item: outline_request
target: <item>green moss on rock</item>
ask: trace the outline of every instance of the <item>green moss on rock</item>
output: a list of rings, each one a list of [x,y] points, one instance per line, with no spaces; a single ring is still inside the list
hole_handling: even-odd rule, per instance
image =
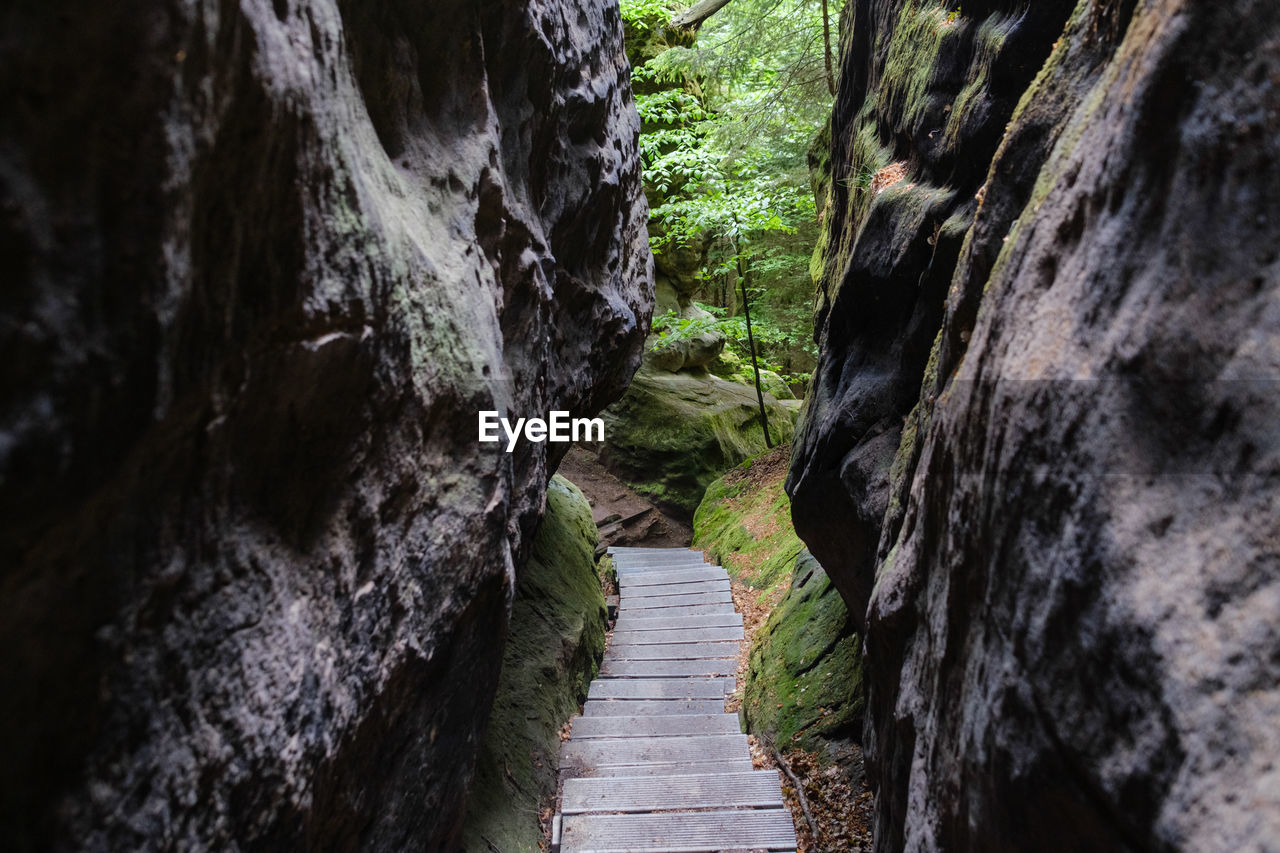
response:
[[[959,38],[964,22],[952,14],[945,4],[933,2],[907,2],[902,7],[889,44],[883,79],[879,88],[888,111],[901,117],[905,125],[911,126],[917,123],[927,110],[930,85],[944,41],[948,38]]]
[[[600,460],[630,486],[673,514],[691,518],[709,484],[725,471],[766,449],[754,389],[704,373],[668,373],[646,365],[639,370],[625,396],[602,414],[606,425]],[[766,393],[765,401],[773,443],[779,444],[791,441],[797,412]]]
[[[546,513],[532,547],[532,556],[519,577],[499,684],[490,723],[480,750],[464,836],[464,849],[470,853],[538,851],[542,836],[538,814],[555,796],[560,727],[576,713],[604,652],[606,608],[594,559],[597,536],[588,501],[575,485],[556,475],[548,486]]]
[[[757,634],[751,652],[742,711],[748,730],[781,747],[796,746],[838,759],[849,744],[859,739],[864,707],[860,641],[852,626],[845,603],[815,558],[805,550],[795,559],[790,588]]]
[[[779,585],[788,583],[792,563],[804,547],[790,524],[790,504],[783,488],[783,475],[759,481],[748,478],[747,471],[757,460],[751,460],[725,477],[710,484],[694,517],[694,547],[703,550],[744,583],[761,591],[762,598]]]
[[[719,377],[755,389],[754,371],[749,359],[745,359],[732,350],[725,349],[707,367],[709,372]],[[782,376],[772,370],[760,369],[761,385],[764,391],[780,401],[795,399],[795,395]]]
[[[709,486],[694,518],[694,547],[703,549],[741,581],[760,590],[760,600],[782,596],[753,641],[741,712],[750,732],[782,747],[795,746],[820,753],[833,760],[844,760],[849,746],[859,740],[863,709],[861,649],[844,601],[814,557],[804,547],[791,525],[789,501],[783,489],[789,454],[785,447],[748,461]]]

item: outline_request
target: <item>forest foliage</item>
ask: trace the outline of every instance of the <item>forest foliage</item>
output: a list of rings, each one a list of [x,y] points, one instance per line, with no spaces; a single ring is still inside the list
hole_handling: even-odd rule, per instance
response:
[[[713,316],[699,320],[664,315],[654,318],[660,340],[700,334],[713,324],[732,342],[746,342],[739,291],[743,277],[751,299],[753,330],[768,364],[793,378],[805,379],[813,361],[810,258],[817,233],[817,212],[809,174],[808,150],[829,114],[831,99],[824,59],[824,32],[821,0],[734,0],[700,26],[695,38],[670,26],[678,6],[665,0],[623,0],[621,7],[631,44],[643,43],[643,50],[631,50],[637,107],[642,120],[641,151],[651,206],[651,245],[656,254],[692,245],[706,248],[697,303]]]

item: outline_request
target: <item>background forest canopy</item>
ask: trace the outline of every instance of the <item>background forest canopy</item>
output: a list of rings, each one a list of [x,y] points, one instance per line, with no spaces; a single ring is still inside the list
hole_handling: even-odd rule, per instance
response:
[[[745,279],[750,297],[753,329],[762,364],[803,386],[814,364],[810,260],[819,230],[808,159],[809,150],[828,117],[832,101],[827,39],[834,39],[839,5],[832,2],[826,31],[823,0],[731,0],[699,25],[679,26],[707,3],[688,10],[666,0],[621,0],[642,131],[640,141],[646,189],[651,209],[650,241],[660,267],[679,267],[696,277],[693,310],[680,310],[659,300],[651,346],[658,347],[714,329],[722,333],[738,356],[747,356],[740,283]]]

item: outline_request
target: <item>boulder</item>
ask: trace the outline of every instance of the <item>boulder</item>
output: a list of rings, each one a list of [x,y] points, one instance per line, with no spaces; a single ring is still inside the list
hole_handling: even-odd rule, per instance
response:
[[[616,5],[597,0],[253,3],[211,4],[180,0],[144,14],[130,5],[21,4],[7,11],[0,65],[7,106],[0,127],[0,261],[4,269],[0,398],[0,719],[0,829],[10,850],[456,849],[467,786],[498,678],[509,605],[562,445],[522,444],[513,455],[475,441],[478,409],[531,417],[556,409],[591,414],[619,395],[637,366],[650,319],[651,271],[627,66]]]
[[[663,336],[651,335],[646,343],[645,362],[657,370],[672,372],[704,368],[716,360],[725,347],[726,339],[723,333],[708,323],[714,315],[686,299],[684,305],[673,312],[677,320],[702,321],[703,331],[696,333],[670,333]]]
[[[805,550],[794,559],[789,587],[756,636],[750,654],[741,714],[749,731],[782,748],[795,747],[815,752],[847,768],[857,763],[851,745],[861,742],[865,697],[862,685],[862,646],[843,599],[811,553]]]
[[[861,645],[844,601],[816,560],[803,546],[789,522],[790,508],[783,486],[789,454],[785,445],[743,463],[709,485],[694,517],[693,547],[703,550],[711,561],[721,564],[769,610],[766,621],[757,630],[751,647],[741,711],[748,732],[783,750],[795,747],[819,753],[826,762],[835,762],[849,775],[857,775],[862,760],[853,745],[860,739],[865,699],[861,683]]]
[[[749,358],[744,358],[731,350],[724,350],[706,367],[710,372],[727,380],[754,387],[755,383],[755,374]],[[779,374],[772,370],[759,369],[762,389],[781,402],[796,400],[795,395],[787,381]]]

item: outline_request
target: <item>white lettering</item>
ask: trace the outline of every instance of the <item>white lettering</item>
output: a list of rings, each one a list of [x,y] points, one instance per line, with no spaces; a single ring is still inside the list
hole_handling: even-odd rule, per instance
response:
[[[552,411],[550,414],[550,428],[549,441],[553,442],[562,443],[570,441],[568,430],[570,425],[569,420],[569,413],[564,411]]]
[[[525,423],[525,418],[518,418],[513,429],[509,421],[504,417],[501,422],[503,428],[507,435],[509,441],[506,452],[513,452],[517,440]]]
[[[484,443],[493,443],[499,440],[497,433],[498,425],[498,413],[495,411],[479,411],[479,442]]]
[[[583,418],[575,418],[572,422],[572,440],[576,442],[582,440],[604,442],[604,421],[600,418],[589,419]],[[580,438],[580,429],[585,433],[585,437]],[[594,432],[597,437],[592,437]]]
[[[537,418],[517,418],[514,423],[504,417],[500,417],[497,411],[479,411],[478,416],[478,440],[482,443],[500,443],[499,426],[506,439],[506,452],[512,453],[521,435],[530,442],[540,443],[547,441],[561,443],[581,441],[604,441],[604,419],[571,418],[568,411],[551,411],[548,420]]]

